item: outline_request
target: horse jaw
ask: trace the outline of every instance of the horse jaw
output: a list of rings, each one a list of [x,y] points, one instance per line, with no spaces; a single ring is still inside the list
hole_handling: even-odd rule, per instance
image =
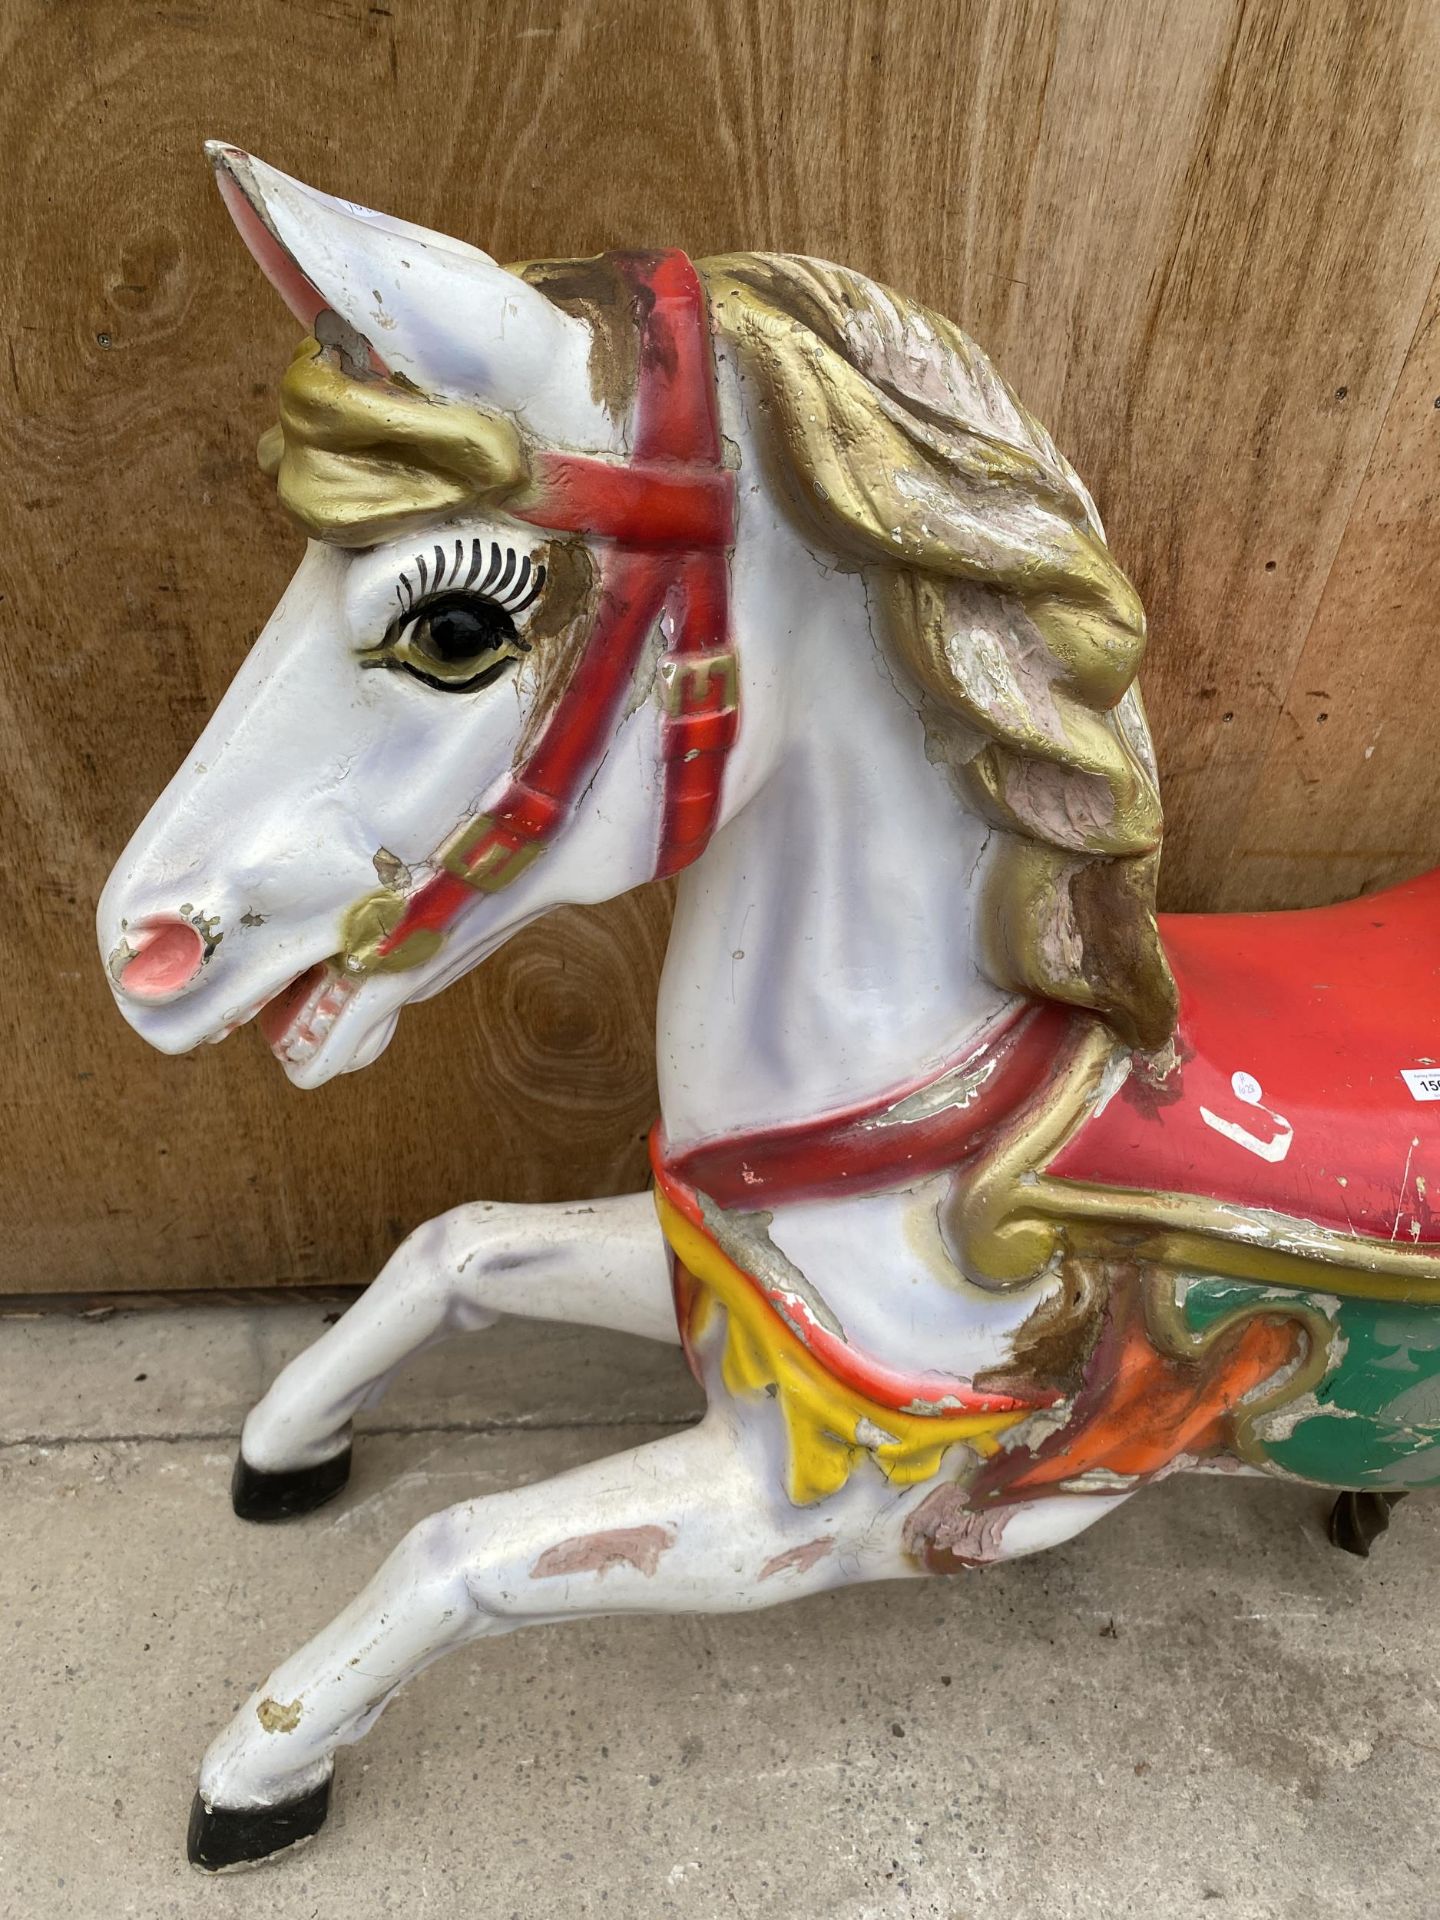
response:
[[[475,246],[318,191],[233,146],[213,140],[205,145],[223,198],[244,243],[303,327],[340,346],[372,371],[399,373],[428,393],[488,405],[514,416],[541,439],[594,452],[612,450],[621,443],[621,426],[592,395],[589,373],[589,329]]]

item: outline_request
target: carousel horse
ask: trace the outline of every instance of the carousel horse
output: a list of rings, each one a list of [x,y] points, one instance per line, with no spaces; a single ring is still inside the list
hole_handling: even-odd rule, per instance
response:
[[[284,1370],[245,1421],[233,1486],[237,1513],[270,1522],[312,1509],[345,1486],[353,1422],[418,1349],[512,1313],[679,1341],[708,1398],[698,1425],[535,1486],[459,1504],[417,1525],[334,1622],[273,1670],[207,1752],[191,1821],[191,1859],[212,1871],[258,1861],[311,1836],[326,1817],[336,1750],[361,1738],[405,1681],[448,1650],[529,1624],[636,1611],[753,1609],[859,1582],[980,1568],[1071,1539],[1148,1483],[1180,1469],[1258,1472],[1338,1492],[1333,1537],[1363,1553],[1404,1489],[1440,1480],[1440,1224],[1431,1199],[1440,1108],[1439,875],[1341,907],[1272,915],[1155,917],[1162,810],[1138,686],[1145,620],[1082,481],[978,348],[950,322],[846,268],[797,256],[639,252],[503,267],[476,248],[314,191],[230,147],[213,147],[220,190],[245,242],[304,330],[260,462],[309,540],[298,572],[199,741],[124,853],[99,905],[100,948],[124,1017],[162,1051],[182,1053],[255,1019],[293,1083],[310,1088],[376,1059],[407,1002],[433,996],[546,911],[680,876],[660,995],[653,1193],[546,1206],[465,1205],[413,1233],[342,1320]]]

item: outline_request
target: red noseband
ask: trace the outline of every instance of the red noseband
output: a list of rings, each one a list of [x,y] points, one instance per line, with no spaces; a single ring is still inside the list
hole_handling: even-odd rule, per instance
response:
[[[685,253],[610,256],[634,290],[634,305],[641,318],[632,457],[626,464],[550,451],[533,462],[539,500],[516,515],[548,530],[580,533],[612,543],[601,561],[596,621],[563,694],[532,750],[487,809],[464,822],[436,856],[437,869],[409,898],[400,921],[376,949],[381,961],[393,955],[414,932],[443,932],[476,891],[493,892],[511,882],[563,829],[602,760],[657,617],[666,643],[657,668],[662,700],[663,798],[655,877],[677,872],[703,853],[716,824],[724,764],[738,725],[738,671],[729,642],[727,550],[733,539],[734,479],[722,464],[708,308],[700,279]]]

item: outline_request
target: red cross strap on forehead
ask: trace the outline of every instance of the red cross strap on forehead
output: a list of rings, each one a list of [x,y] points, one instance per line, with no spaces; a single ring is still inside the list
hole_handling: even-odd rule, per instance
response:
[[[729,637],[727,550],[733,538],[734,480],[722,463],[712,347],[705,291],[691,261],[681,251],[610,256],[634,290],[640,337],[631,459],[623,463],[559,452],[539,452],[531,462],[538,498],[516,515],[548,530],[578,533],[611,542],[601,561],[597,618],[566,687],[531,752],[484,811],[465,822],[437,854],[437,870],[410,897],[400,920],[376,950],[379,962],[392,958],[414,932],[443,932],[476,891],[496,892],[516,878],[565,826],[606,751],[649,635],[659,619],[665,646],[659,662],[663,793],[655,876],[677,872],[704,852],[717,818],[724,765],[738,725],[738,676]]]

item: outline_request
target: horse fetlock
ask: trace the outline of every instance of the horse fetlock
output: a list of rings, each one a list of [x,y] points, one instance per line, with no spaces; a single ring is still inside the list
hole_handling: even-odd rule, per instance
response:
[[[306,1728],[303,1701],[278,1700],[267,1683],[238,1712],[206,1752],[200,1769],[199,1792],[206,1807],[234,1810],[263,1809],[294,1800],[322,1785],[331,1775],[334,1759],[329,1751],[316,1751],[310,1729]]]
[[[284,1374],[249,1412],[241,1430],[240,1455],[247,1465],[264,1473],[282,1473],[319,1468],[349,1449],[352,1438],[351,1421],[346,1410],[316,1404],[318,1396],[302,1383],[286,1383]],[[364,1395],[358,1392],[354,1397],[357,1408]]]

